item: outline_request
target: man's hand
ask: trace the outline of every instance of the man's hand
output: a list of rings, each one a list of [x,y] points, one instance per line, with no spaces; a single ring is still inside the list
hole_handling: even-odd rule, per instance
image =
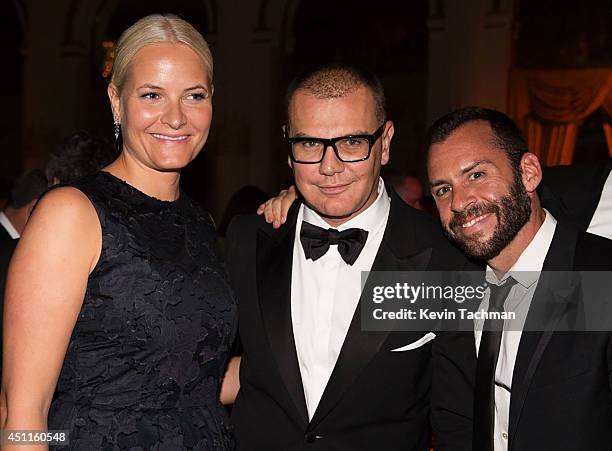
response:
[[[296,190],[294,184],[285,190],[281,190],[277,196],[270,199],[258,207],[257,214],[266,216],[265,217],[266,222],[271,223],[275,229],[279,227],[286,222],[287,217],[287,213],[294,201],[296,200],[297,196]]]

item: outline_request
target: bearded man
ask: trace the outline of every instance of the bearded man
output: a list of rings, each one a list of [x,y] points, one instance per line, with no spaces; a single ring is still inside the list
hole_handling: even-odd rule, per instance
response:
[[[457,426],[469,427],[468,417],[473,419],[473,451],[600,450],[612,449],[609,433],[612,423],[611,397],[612,352],[610,332],[562,331],[557,328],[560,319],[575,310],[580,293],[568,280],[554,275],[556,271],[606,271],[612,268],[612,241],[576,230],[558,221],[542,207],[536,190],[542,178],[542,170],[536,154],[530,153],[516,125],[503,113],[482,108],[468,107],[453,112],[437,120],[429,130],[427,166],[431,190],[439,211],[445,236],[470,257],[487,263],[486,277],[490,287],[481,306],[489,311],[501,310],[522,312],[526,317],[525,327],[518,330],[509,328],[507,322],[494,327],[492,323],[475,324],[473,366],[473,404],[464,401],[460,406],[450,394],[444,403],[444,393],[432,393],[438,399],[431,418],[455,414]],[[535,312],[539,312],[552,327],[530,329]],[[448,381],[456,381],[453,391],[466,379],[465,372],[457,375],[445,374]],[[469,368],[469,362],[457,361],[457,368]],[[444,444],[446,449],[453,449],[460,444]]]

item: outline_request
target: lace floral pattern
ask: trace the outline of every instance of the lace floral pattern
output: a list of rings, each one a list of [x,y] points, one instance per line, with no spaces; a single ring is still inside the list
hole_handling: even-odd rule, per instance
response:
[[[49,416],[49,429],[66,429],[70,431],[70,448],[81,450],[177,450],[181,449],[218,450],[233,450],[232,431],[226,412],[218,400],[220,385],[235,332],[236,310],[224,264],[217,250],[216,234],[210,216],[183,193],[176,202],[161,201],[148,196],[108,173],[101,172],[76,182],[74,186],[86,194],[96,209],[102,228],[103,244],[99,262],[90,276],[83,305],[70,341]]]

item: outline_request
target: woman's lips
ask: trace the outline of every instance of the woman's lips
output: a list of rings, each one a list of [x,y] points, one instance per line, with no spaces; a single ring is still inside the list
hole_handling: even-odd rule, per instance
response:
[[[150,134],[155,138],[162,141],[170,143],[183,142],[188,139],[190,135],[170,135],[155,133]]]

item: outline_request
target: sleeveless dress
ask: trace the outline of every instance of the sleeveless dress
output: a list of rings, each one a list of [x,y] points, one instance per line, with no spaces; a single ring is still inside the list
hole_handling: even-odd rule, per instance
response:
[[[218,400],[220,386],[236,330],[236,307],[222,258],[217,250],[216,232],[209,215],[182,192],[176,201],[170,202],[152,198],[107,172],[101,172],[83,178],[72,184],[89,198],[98,213],[102,232],[102,248],[100,258],[88,281],[85,298],[71,337],[49,414],[49,430],[69,430],[70,450],[231,450],[234,446],[231,426],[225,409]]]

